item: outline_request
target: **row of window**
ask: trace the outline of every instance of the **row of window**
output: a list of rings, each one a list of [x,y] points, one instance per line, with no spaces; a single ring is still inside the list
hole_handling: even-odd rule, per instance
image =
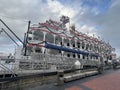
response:
[[[63,56],[73,58],[84,59],[88,59],[88,55],[77,54],[73,53],[64,52],[63,55]],[[47,49],[47,52],[44,53],[59,55],[62,55],[62,52],[59,50],[49,49]],[[37,53],[43,53],[41,49],[42,48],[36,47],[34,51]],[[33,48],[31,47],[27,47],[28,52],[27,50],[28,53],[29,51],[29,55],[32,51],[33,53]],[[112,58],[111,54],[110,56],[105,56],[104,58],[108,59],[106,60],[111,60]],[[90,56],[89,55],[89,59],[98,59],[98,57]]]
[[[71,45],[74,49],[75,48],[87,50],[90,51],[88,50],[92,51],[96,51],[101,52],[102,50],[102,48],[100,48],[97,46],[95,46],[87,44],[85,45],[84,43],[80,43],[78,42],[76,46],[75,43]],[[70,43],[66,43],[66,46],[70,47]]]
[[[64,56],[70,57],[73,58],[86,59],[88,59],[88,55],[77,54],[73,53],[64,52],[63,55]],[[48,49],[47,48],[47,52],[44,52],[50,54],[62,55],[62,52],[60,50]],[[35,50],[36,53],[42,53],[42,52],[41,48],[36,47]],[[29,49],[28,48],[29,52],[32,52],[33,48],[32,50],[32,47],[28,47]],[[90,59],[99,59],[97,57],[91,56]]]
[[[97,58],[99,57],[90,56],[90,58],[89,57],[88,55],[84,55],[76,54],[72,53],[74,54],[69,54],[68,52],[67,57],[82,59],[99,59]]]

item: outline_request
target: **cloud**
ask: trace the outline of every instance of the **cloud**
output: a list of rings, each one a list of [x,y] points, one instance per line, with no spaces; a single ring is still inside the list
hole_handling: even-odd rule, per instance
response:
[[[48,7],[53,13],[57,13],[59,17],[60,16],[63,15],[67,16],[71,18],[75,16],[76,12],[72,7],[65,6],[59,2],[58,1],[54,1],[54,2],[50,0],[48,0]]]
[[[109,9],[105,14],[96,16],[93,20],[93,22],[94,22],[102,27],[103,30],[101,30],[102,35],[105,39],[110,40],[111,44],[115,47],[119,49],[120,47],[119,48],[120,44],[119,36],[120,30],[119,31],[120,23],[120,17],[119,19],[120,11],[119,13],[120,7],[120,1],[118,0],[116,0],[116,2],[115,0]],[[115,4],[116,3],[118,4]]]
[[[95,15],[91,13],[91,9],[90,11],[91,8],[88,8],[87,13],[86,12],[81,16],[83,17],[78,19],[85,22],[83,23],[89,24],[87,25],[92,25],[94,27],[99,26],[100,28],[101,29],[95,28],[97,29],[97,33],[102,36],[100,37],[102,38],[106,41],[108,42],[109,41],[111,45],[117,49],[119,50],[116,50],[118,55],[120,54],[120,49],[119,51],[120,47],[120,39],[119,41],[120,35],[119,36],[120,32],[120,29],[119,31],[120,25],[120,17],[119,19],[120,11],[119,13],[120,7],[120,1],[118,0],[114,0],[116,1],[111,1],[111,5],[109,6],[108,10],[105,11],[107,12],[102,13],[104,12]]]

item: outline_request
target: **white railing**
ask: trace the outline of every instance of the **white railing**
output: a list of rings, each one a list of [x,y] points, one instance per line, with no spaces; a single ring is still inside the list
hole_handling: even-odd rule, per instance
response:
[[[74,69],[75,64],[76,60],[79,60],[80,61],[82,65],[89,64],[94,65],[99,61],[95,60],[88,60],[78,59],[66,57],[57,56],[55,55],[43,54],[39,54],[37,55],[36,53],[37,58],[34,59],[34,57],[30,59],[15,59],[15,61],[11,61],[8,63],[6,63],[7,59],[3,61],[0,61],[0,74],[5,74],[9,73],[14,74],[18,74],[33,73],[48,72],[60,70],[62,69],[63,70],[67,70]]]

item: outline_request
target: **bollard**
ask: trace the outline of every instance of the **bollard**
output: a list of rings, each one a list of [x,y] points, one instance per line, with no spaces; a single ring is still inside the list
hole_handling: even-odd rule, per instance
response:
[[[61,70],[57,72],[57,85],[63,85],[64,83],[64,72],[65,71]]]

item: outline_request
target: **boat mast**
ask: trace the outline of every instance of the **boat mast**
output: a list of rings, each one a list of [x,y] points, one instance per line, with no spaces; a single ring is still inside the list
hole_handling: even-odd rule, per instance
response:
[[[24,39],[25,47],[24,45],[25,51],[24,56],[26,56],[27,48],[28,40],[28,36],[30,28],[30,25],[31,21],[28,21],[28,26],[27,33],[25,35]]]

